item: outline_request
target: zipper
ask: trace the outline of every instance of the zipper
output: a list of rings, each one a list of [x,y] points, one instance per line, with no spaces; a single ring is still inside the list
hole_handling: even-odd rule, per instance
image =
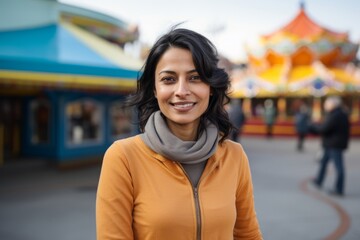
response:
[[[197,240],[201,240],[201,212],[200,208],[199,195],[198,190],[201,178],[200,179],[198,182],[197,186],[195,188],[193,185],[190,178],[182,166],[178,163],[176,163],[181,169],[187,178],[192,188],[194,200],[195,205],[196,217],[196,238]]]
[[[196,213],[197,225],[197,239],[200,240],[201,240],[201,215],[199,198],[198,193],[198,185],[197,187],[193,187],[194,198],[195,204]]]
[[[212,167],[209,172],[205,175],[203,174],[200,178],[196,187],[194,187],[189,176],[186,172],[185,170],[180,163],[176,162],[175,162],[181,169],[183,173],[184,173],[189,182],[191,186],[193,191],[194,199],[196,214],[196,227],[197,231],[196,234],[196,238],[197,240],[201,240],[201,230],[202,226],[201,213],[199,197],[199,193],[198,191],[200,183],[202,180],[203,179],[209,175],[217,166],[217,165],[212,166]]]

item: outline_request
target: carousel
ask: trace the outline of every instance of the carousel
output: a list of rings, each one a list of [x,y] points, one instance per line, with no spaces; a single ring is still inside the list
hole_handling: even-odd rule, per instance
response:
[[[323,116],[323,102],[326,97],[332,95],[338,95],[342,97],[345,106],[348,110],[351,117],[352,126],[351,131],[352,136],[360,136],[360,122],[359,118],[360,96],[360,70],[357,65],[356,56],[359,44],[350,41],[348,33],[334,31],[320,25],[311,19],[306,12],[302,3],[298,14],[286,25],[274,32],[260,37],[260,44],[255,48],[247,48],[248,63],[232,71],[232,97],[243,99],[242,104],[248,120],[243,130],[244,134],[250,134],[261,135],[265,133],[265,128],[262,117],[264,102],[270,98],[276,107],[277,116],[275,125],[273,130],[275,135],[295,135],[293,117],[300,105],[305,104],[309,106],[313,121],[319,121]]]

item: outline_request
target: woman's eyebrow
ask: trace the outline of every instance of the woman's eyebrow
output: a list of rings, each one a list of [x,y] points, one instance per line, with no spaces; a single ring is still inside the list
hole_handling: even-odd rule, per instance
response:
[[[159,74],[159,75],[163,73],[172,74],[176,74],[176,72],[171,70],[162,70],[164,71],[160,71]],[[187,73],[189,74],[190,73],[195,73],[198,71],[195,69],[193,69],[186,72]]]
[[[159,74],[159,75],[164,73],[171,74],[176,74],[176,72],[175,71],[167,70],[162,70],[164,71],[160,71]]]

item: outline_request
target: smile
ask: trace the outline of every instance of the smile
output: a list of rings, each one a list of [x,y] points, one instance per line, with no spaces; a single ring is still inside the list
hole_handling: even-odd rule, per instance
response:
[[[187,110],[192,108],[195,104],[196,103],[172,103],[172,105],[176,108],[174,109],[183,110]]]

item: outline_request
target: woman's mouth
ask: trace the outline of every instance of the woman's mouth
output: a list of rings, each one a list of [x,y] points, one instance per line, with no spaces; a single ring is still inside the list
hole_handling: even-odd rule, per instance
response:
[[[172,103],[172,104],[176,110],[181,110],[186,111],[191,109],[195,104],[196,103],[192,103],[186,102],[188,103]]]

